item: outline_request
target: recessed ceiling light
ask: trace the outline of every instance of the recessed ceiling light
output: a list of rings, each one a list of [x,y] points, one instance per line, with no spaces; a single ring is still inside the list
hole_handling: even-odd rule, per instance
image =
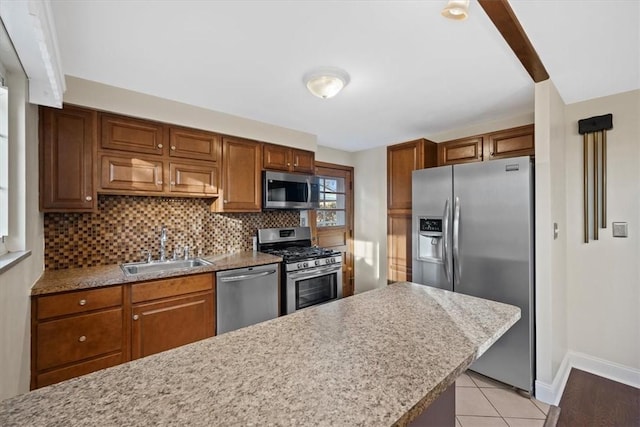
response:
[[[309,91],[314,95],[320,98],[325,99],[331,98],[337,95],[349,82],[349,75],[343,70],[333,67],[323,67],[308,73],[304,76],[304,82]]]
[[[449,0],[447,6],[440,12],[443,16],[449,19],[456,20],[463,20],[467,18],[468,14],[469,0]]]

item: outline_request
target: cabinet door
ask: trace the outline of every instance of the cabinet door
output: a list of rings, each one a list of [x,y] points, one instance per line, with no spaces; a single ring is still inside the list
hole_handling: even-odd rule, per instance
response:
[[[163,162],[154,158],[149,159],[138,156],[134,157],[124,157],[101,154],[101,190],[121,190],[121,192],[135,192],[139,191],[150,192],[162,192],[163,188]]]
[[[412,170],[424,168],[423,153],[423,145],[421,140],[418,140],[387,147],[388,199],[388,209],[411,209],[412,199]]]
[[[388,216],[388,282],[405,281],[411,281],[412,277],[411,264],[411,249],[412,245],[411,238],[412,234],[411,225],[412,218],[411,213],[405,214],[396,214],[390,213]]]
[[[213,291],[147,303],[136,304],[132,308],[132,359],[136,359],[177,347],[213,336],[215,330],[213,306]]]
[[[535,155],[534,134],[534,125],[521,126],[523,127],[514,128],[488,134],[485,141],[485,159],[493,159],[531,155]]]
[[[446,165],[466,163],[482,161],[483,157],[483,137],[471,137],[473,138],[468,138],[450,141],[438,145],[438,165],[442,166]]]
[[[293,160],[292,169],[294,172],[307,173],[314,174],[314,153],[312,152],[300,150],[292,150],[292,154]]]
[[[100,114],[101,130],[101,148],[131,152],[162,155],[164,151],[164,143],[163,126],[159,123],[127,117],[108,114]]]
[[[289,171],[291,167],[291,149],[281,146],[268,144],[264,144],[263,149],[263,168],[273,170]]]
[[[219,135],[209,132],[183,128],[172,127],[169,131],[169,136],[170,148],[169,153],[171,157],[176,157],[200,160],[205,160],[217,162],[220,160],[221,146],[221,139]]]
[[[222,194],[214,205],[214,209],[219,212],[260,212],[262,195],[261,184],[261,145],[255,142],[236,138],[230,138],[224,137],[223,142],[223,189]]]
[[[40,108],[40,154],[41,158],[40,201],[41,210],[50,212],[55,211],[80,212],[96,210],[96,191],[94,187],[94,153],[96,142],[96,112],[76,107],[65,106],[62,110],[43,107]]]
[[[219,180],[219,168],[215,163],[209,162],[186,162],[182,163],[171,162],[169,166],[170,183],[169,190],[172,193],[186,193],[196,195],[214,196],[218,194]]]

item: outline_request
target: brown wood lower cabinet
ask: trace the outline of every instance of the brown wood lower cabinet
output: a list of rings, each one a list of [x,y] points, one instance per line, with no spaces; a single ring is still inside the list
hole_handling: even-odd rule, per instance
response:
[[[113,287],[64,293],[32,298],[32,317],[31,388],[38,388],[121,363],[128,361],[128,338],[125,333],[125,313],[123,301],[123,285]]]
[[[149,303],[137,304],[132,307],[133,318],[132,327],[132,359],[143,357],[187,344],[210,337],[214,335],[213,302],[213,292],[210,291],[188,296],[166,299]]]
[[[412,277],[412,258],[411,254],[412,248],[412,226],[411,228],[412,217],[410,211],[409,213],[388,213],[388,260],[389,264],[388,275],[388,282],[407,281],[411,281]]]
[[[208,273],[139,283],[131,285],[132,316],[131,331],[131,358],[136,359],[211,337],[215,334],[214,296],[214,273]]]
[[[215,277],[213,272],[116,286],[32,297],[32,321],[31,388],[35,389],[176,347],[215,335]]]

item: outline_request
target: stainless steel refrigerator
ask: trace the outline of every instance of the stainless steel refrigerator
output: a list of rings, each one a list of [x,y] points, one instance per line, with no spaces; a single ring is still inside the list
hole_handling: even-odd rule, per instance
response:
[[[412,193],[412,276],[414,282],[514,305],[521,308],[521,319],[482,356],[471,366],[472,370],[533,394],[535,338],[534,326],[534,217],[533,166],[529,157],[512,158],[418,170],[413,172]]]

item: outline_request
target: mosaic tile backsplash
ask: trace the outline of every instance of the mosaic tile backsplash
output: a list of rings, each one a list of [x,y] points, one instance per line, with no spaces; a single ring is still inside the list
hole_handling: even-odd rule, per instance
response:
[[[248,250],[252,250],[252,239],[258,228],[285,227],[298,226],[300,221],[299,211],[273,211],[256,213],[219,214],[210,212],[210,200],[189,198],[142,197],[126,196],[100,196],[98,202],[98,213],[46,213],[44,217],[45,239],[45,268],[50,270],[116,264],[141,260],[141,249],[151,250],[154,260],[159,257],[159,242],[160,228],[163,224],[167,228],[166,257],[172,256],[174,247],[189,245],[193,256],[218,254]]]

